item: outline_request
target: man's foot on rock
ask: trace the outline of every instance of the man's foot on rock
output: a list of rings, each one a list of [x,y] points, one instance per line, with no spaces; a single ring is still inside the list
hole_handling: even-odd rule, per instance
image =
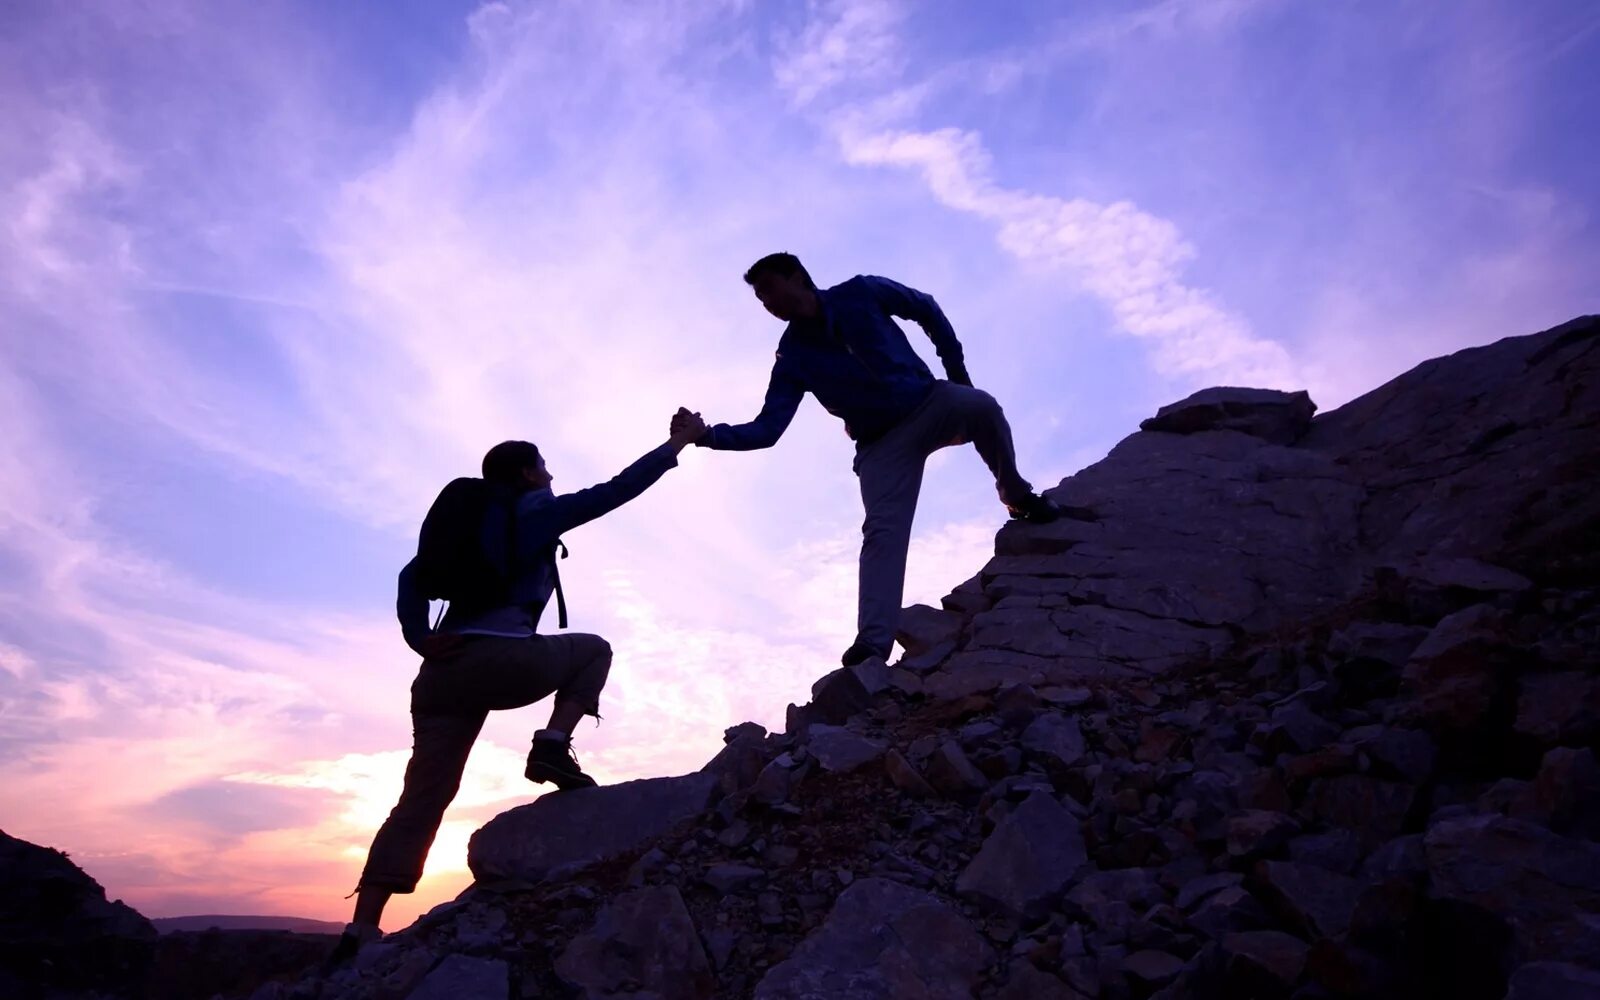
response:
[[[352,960],[363,946],[381,940],[383,935],[379,928],[370,924],[348,923],[333,949],[322,965],[323,974],[331,973]]]
[[[1012,519],[1025,521],[1034,524],[1047,524],[1059,519],[1064,513],[1061,507],[1042,495],[1035,493],[1030,493],[1015,502],[1007,505]]]
[[[525,776],[528,780],[538,783],[552,782],[562,791],[593,786],[597,784],[593,778],[583,772],[572,749],[570,738],[561,739],[545,737],[534,737],[527,761]]]
[[[887,661],[888,651],[882,650],[858,638],[844,653],[841,658],[842,665],[846,667],[854,666],[873,657],[878,657]]]

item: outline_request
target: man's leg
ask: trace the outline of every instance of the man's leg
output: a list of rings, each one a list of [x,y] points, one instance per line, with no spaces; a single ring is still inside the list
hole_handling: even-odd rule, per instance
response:
[[[866,651],[887,657],[892,648],[900,614],[909,543],[926,456],[912,435],[900,433],[905,428],[897,428],[863,450],[858,458],[857,469],[865,514],[859,570],[858,633],[856,643],[846,655],[847,661]]]
[[[562,790],[594,785],[594,780],[582,772],[571,749],[570,735],[586,713],[598,716],[599,699],[607,679],[613,652],[605,639],[591,634],[570,633],[554,635],[537,635],[522,639],[488,637],[476,639],[455,667],[475,704],[494,710],[518,708],[555,695],[549,725],[535,734],[525,775],[535,782],[553,782]]]
[[[1010,428],[1002,409],[992,395],[979,389],[947,382],[939,382],[929,402],[912,417],[919,445],[929,454],[943,447],[971,442],[995,478],[997,490],[1003,503],[1016,506],[1033,493],[1032,485],[1019,473]]]
[[[470,752],[486,717],[484,713],[465,715],[413,715],[414,744],[399,801],[375,836],[359,886],[354,924],[377,927],[384,904],[392,893],[411,893],[421,875],[425,860],[446,809],[456,793]]]

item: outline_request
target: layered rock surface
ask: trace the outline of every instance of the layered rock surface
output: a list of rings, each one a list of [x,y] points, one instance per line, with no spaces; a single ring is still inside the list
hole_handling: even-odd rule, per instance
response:
[[[1600,728],[1600,323],[1593,318],[1436,360],[1333,412],[1317,416],[1305,395],[1220,388],[1165,408],[1141,431],[1051,493],[1075,515],[1050,526],[1006,525],[994,558],[938,607],[907,610],[901,663],[827,674],[781,734],[742,724],[702,773],[644,787],[692,789],[670,816],[644,793],[554,795],[495,819],[473,842],[478,885],[331,978],[264,988],[268,997],[407,997],[467,958],[494,996],[1127,998],[1586,995],[1600,968],[1600,770],[1593,755]]]

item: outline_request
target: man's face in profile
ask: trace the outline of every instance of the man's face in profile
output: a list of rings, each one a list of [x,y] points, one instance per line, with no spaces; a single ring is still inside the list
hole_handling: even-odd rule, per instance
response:
[[[786,276],[772,271],[766,271],[757,277],[752,286],[754,293],[769,313],[779,319],[788,322],[803,316],[802,310],[810,294],[810,288],[804,276],[798,272]]]

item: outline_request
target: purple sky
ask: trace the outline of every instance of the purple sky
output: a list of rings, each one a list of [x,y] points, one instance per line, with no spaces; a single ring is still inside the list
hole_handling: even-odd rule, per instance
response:
[[[756,413],[779,330],[738,279],[750,260],[778,248],[799,253],[823,283],[878,272],[937,295],[964,341],[973,377],[1008,409],[1025,472],[1046,486],[1092,462],[1160,405],[1211,383],[1306,388],[1326,410],[1435,354],[1545,327],[1597,307],[1600,8],[1587,0],[1177,0],[983,5],[958,2],[182,3],[36,1],[0,12],[0,338],[0,828],[64,850],[144,913],[251,912],[340,917],[372,832],[394,800],[409,741],[406,689],[416,666],[391,619],[392,584],[433,493],[507,436],[538,441],[562,490],[604,479],[663,439],[678,404],[733,422]],[[618,651],[603,726],[578,733],[579,754],[604,781],[697,768],[745,718],[776,726],[852,638],[859,506],[842,429],[810,402],[776,449],[747,455],[695,453],[638,503],[569,537],[573,627],[606,635]],[[978,569],[1003,517],[977,458],[966,448],[930,462],[906,599],[932,602]],[[519,763],[542,708],[492,718],[416,897],[391,908],[391,926],[464,886],[465,839],[481,821],[531,795]]]

